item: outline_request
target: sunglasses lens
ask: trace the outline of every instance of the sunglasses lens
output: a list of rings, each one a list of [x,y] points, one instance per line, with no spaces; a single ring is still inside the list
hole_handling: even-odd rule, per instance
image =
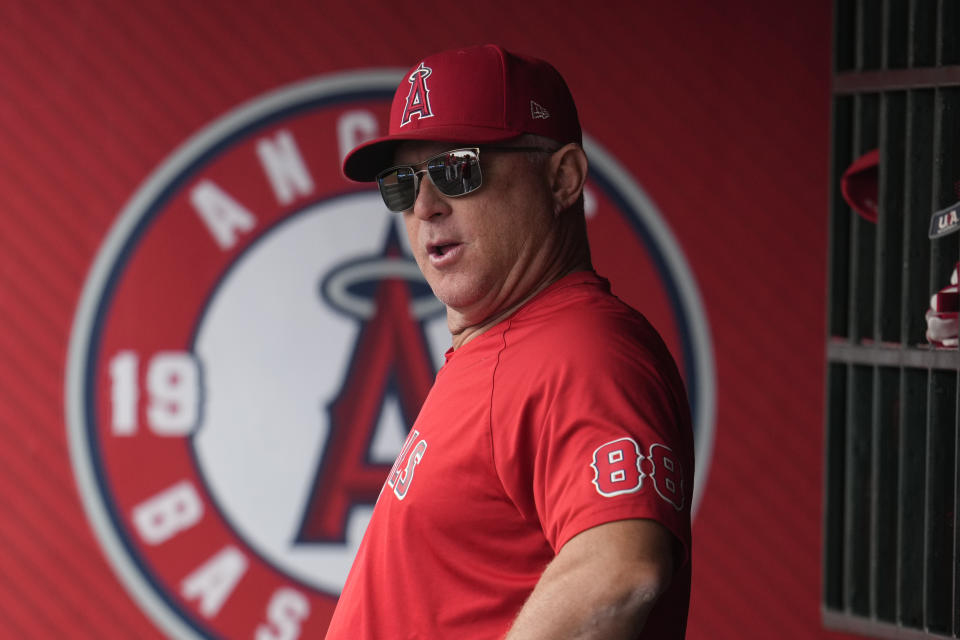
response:
[[[434,184],[440,192],[447,196],[458,196],[467,194],[479,188],[481,184],[481,175],[477,151],[470,149],[461,149],[448,152],[431,159],[428,163],[427,169]]]
[[[470,148],[450,151],[431,158],[418,166],[424,166],[436,188],[444,195],[452,197],[464,195],[481,187],[482,179],[479,163],[478,149]],[[377,177],[378,186],[385,204],[391,211],[400,212],[411,209],[414,205],[417,193],[417,174],[424,172],[409,166],[400,166],[388,170]]]
[[[380,176],[377,180],[379,189],[386,206],[392,211],[399,212],[405,211],[413,206],[416,194],[414,171],[409,167],[400,167]]]

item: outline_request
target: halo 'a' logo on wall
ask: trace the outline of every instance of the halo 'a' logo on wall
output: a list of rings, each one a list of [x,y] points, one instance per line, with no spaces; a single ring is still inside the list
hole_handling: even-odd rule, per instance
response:
[[[342,156],[356,144],[385,130],[392,95],[402,75],[393,71],[345,74],[294,85],[241,106],[191,139],[157,170],[130,201],[105,242],[90,273],[75,320],[68,363],[67,408],[72,460],[88,516],[116,572],[141,606],[170,635],[181,638],[210,636],[272,638],[322,637],[377,496],[449,344],[443,310],[419,274],[397,221],[370,187],[347,182],[338,171]],[[684,369],[693,407],[698,465],[693,504],[699,503],[712,447],[714,393],[712,352],[699,296],[682,254],[650,200],[613,159],[588,138],[585,145],[592,164],[586,203],[598,270],[611,279],[615,292],[644,311],[661,330]]]

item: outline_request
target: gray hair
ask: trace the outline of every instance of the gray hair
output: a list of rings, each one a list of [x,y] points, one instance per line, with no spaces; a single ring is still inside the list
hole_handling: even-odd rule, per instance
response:
[[[519,146],[525,146],[541,148],[550,153],[530,152],[525,155],[528,161],[534,168],[539,169],[543,168],[546,164],[551,153],[562,147],[564,145],[550,138],[535,134],[526,133],[510,141]],[[584,197],[582,192],[579,198],[570,208],[572,212],[577,213],[582,217],[584,214]]]

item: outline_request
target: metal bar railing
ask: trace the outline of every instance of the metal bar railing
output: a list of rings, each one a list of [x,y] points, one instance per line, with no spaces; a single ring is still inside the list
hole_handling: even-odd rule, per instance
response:
[[[899,454],[898,514],[897,593],[896,621],[905,626],[922,629],[923,617],[923,576],[925,468],[926,464],[925,452],[927,412],[928,372],[921,370],[903,370],[901,374]]]
[[[930,291],[929,284],[930,242],[927,236],[929,216],[932,212],[930,195],[931,175],[931,150],[933,141],[933,89],[909,90],[907,97],[907,118],[904,197],[905,209],[904,225],[903,302],[901,321],[902,330],[901,341],[908,346],[925,343],[926,324],[924,314],[929,302]]]
[[[957,371],[936,371],[931,374],[926,445],[926,502],[924,512],[924,575],[923,602],[925,628],[936,633],[952,633],[952,561],[954,534],[952,507],[953,502],[954,450],[957,399],[956,395]]]
[[[844,572],[843,576],[844,594],[844,610],[857,615],[866,616],[870,615],[870,523],[871,487],[870,483],[871,429],[869,408],[872,404],[873,388],[872,368],[859,365],[848,365],[849,382],[847,387],[845,452],[844,541]]]
[[[876,226],[876,284],[874,322],[874,337],[877,342],[886,343],[899,342],[901,337],[903,274],[903,211],[906,103],[906,92],[898,91],[881,94],[879,144],[880,156],[885,160],[879,165],[878,188],[878,218]]]
[[[896,496],[899,476],[898,455],[898,441],[899,425],[898,404],[900,385],[900,375],[898,370],[890,367],[874,367],[874,384],[871,465],[871,487],[870,616],[888,622],[896,622],[896,589],[897,579],[895,558],[897,553],[897,526],[898,502],[890,497]]]

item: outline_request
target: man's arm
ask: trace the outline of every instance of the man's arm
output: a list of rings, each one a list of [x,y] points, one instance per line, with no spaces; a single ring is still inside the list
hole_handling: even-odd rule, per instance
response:
[[[507,635],[505,640],[532,640],[537,639],[562,640],[633,640],[643,625],[656,600],[668,588],[673,571],[673,553],[674,537],[664,526],[652,520],[634,519],[607,523],[587,530],[569,540],[547,567]]]

